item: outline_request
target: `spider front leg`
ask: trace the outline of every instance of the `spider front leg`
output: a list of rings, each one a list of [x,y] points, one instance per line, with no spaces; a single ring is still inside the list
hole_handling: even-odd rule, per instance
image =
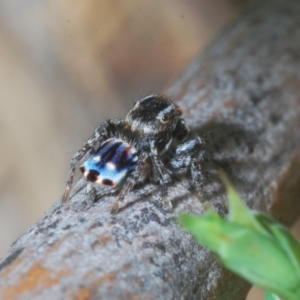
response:
[[[196,137],[190,140],[189,140],[184,143],[177,146],[174,151],[168,158],[166,164],[168,168],[175,175],[190,175],[194,186],[197,190],[201,189],[203,182],[203,178],[201,170],[201,165],[204,156],[204,152],[203,148],[204,144],[203,140],[199,137]]]
[[[86,141],[81,149],[75,153],[71,161],[70,166],[67,183],[63,197],[63,202],[65,202],[69,199],[70,193],[72,186],[75,173],[76,167],[78,163],[83,157],[89,153],[93,153],[94,149],[97,144],[101,144],[106,139],[114,136],[119,125],[120,121],[117,121],[117,123],[113,123],[112,121],[108,120],[102,124],[98,127],[90,138]]]
[[[155,145],[155,141],[153,140],[149,142],[150,146],[150,151],[149,155],[151,159],[154,173],[155,176],[159,176],[159,181],[161,188],[162,197],[165,197],[167,194],[168,185],[172,182],[172,179],[167,168],[165,167],[160,158],[158,155],[158,153],[157,149]]]

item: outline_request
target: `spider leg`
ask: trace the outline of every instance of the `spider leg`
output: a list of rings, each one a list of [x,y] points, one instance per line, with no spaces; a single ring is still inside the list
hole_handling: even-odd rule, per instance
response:
[[[131,191],[134,186],[138,181],[140,176],[147,164],[148,154],[144,152],[144,153],[141,154],[139,158],[138,163],[135,169],[129,176],[126,180],[126,181],[120,193],[117,201],[113,207],[112,208],[111,213],[114,214],[118,213],[120,204],[128,193]]]
[[[74,178],[76,167],[79,161],[87,154],[93,152],[95,146],[99,143],[101,143],[108,138],[112,137],[115,133],[116,131],[116,127],[114,123],[112,121],[108,120],[100,125],[95,131],[91,137],[86,141],[81,149],[76,152],[71,160],[67,183],[63,197],[63,202],[66,202],[69,198]]]
[[[201,170],[201,164],[203,160],[204,154],[203,148],[204,144],[203,140],[199,137],[194,138],[184,143],[179,145],[171,155],[167,164],[168,169],[175,175],[187,175],[189,172],[194,186],[197,190],[202,188],[203,178]]]
[[[201,190],[203,186],[203,177],[200,164],[199,162],[193,159],[192,161],[190,170],[192,179],[193,186],[196,190],[197,191]]]
[[[110,195],[115,193],[118,192],[118,189],[116,189],[110,186],[104,186],[106,185],[101,186],[101,191],[99,192],[100,191],[96,188],[96,184],[99,188],[99,185],[91,182],[88,182],[85,189],[85,193],[88,195],[91,200],[91,202],[95,202],[107,195]]]
[[[158,155],[157,150],[155,146],[155,141],[151,141],[150,144],[150,151],[149,155],[152,161],[153,168],[154,170],[154,174],[159,175],[160,176],[159,181],[161,188],[162,197],[165,197],[167,194],[167,190],[168,186],[172,181],[171,177],[168,170],[164,165]]]

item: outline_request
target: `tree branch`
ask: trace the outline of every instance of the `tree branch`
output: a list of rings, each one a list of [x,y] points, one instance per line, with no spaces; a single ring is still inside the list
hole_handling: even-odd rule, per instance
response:
[[[291,224],[299,214],[300,206],[300,54],[300,2],[296,0],[272,1],[251,10],[238,22],[220,36],[209,49],[192,63],[177,81],[166,90],[166,94],[180,101],[186,119],[195,132],[203,136],[206,142],[206,160],[202,166],[205,180],[202,196],[198,197],[191,192],[187,181],[176,182],[170,189],[167,199],[161,200],[158,186],[148,184],[135,190],[127,197],[124,209],[118,215],[111,215],[110,210],[116,200],[115,196],[106,197],[96,203],[91,203],[84,191],[85,180],[80,180],[76,185],[70,202],[63,206],[59,201],[26,233],[13,244],[7,255],[0,262],[0,299],[239,299],[243,299],[247,293],[249,285],[221,267],[209,252],[198,245],[195,240],[176,223],[176,216],[183,212],[201,214],[210,206],[225,216],[227,210],[224,190],[216,174],[216,170],[221,167],[227,172],[243,198],[250,207],[270,213],[284,223]],[[168,207],[168,200],[173,202],[173,210]]]

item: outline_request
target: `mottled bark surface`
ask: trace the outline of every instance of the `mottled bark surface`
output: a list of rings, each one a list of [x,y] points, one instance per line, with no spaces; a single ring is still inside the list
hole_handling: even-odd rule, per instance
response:
[[[240,21],[223,33],[208,50],[193,62],[176,82],[166,90],[166,94],[180,101],[186,119],[195,132],[203,136],[206,142],[206,159],[203,165],[204,185],[202,196],[198,197],[191,192],[187,181],[176,182],[169,192],[168,199],[160,199],[159,187],[150,184],[135,190],[127,197],[124,209],[118,215],[111,215],[110,210],[117,198],[113,196],[106,197],[96,203],[91,203],[84,191],[85,182],[81,180],[75,185],[70,202],[65,205],[58,202],[26,233],[13,244],[7,255],[0,262],[0,299],[227,299],[244,299],[249,286],[245,282],[221,268],[210,253],[198,245],[192,237],[177,225],[176,216],[182,212],[202,213],[210,206],[222,214],[226,214],[226,199],[223,188],[216,174],[216,170],[221,167],[227,172],[249,207],[269,212],[284,223],[291,224],[299,214],[300,206],[300,50],[300,1],[271,1],[268,5],[256,8],[243,16]],[[168,207],[168,200],[173,203],[173,210]]]

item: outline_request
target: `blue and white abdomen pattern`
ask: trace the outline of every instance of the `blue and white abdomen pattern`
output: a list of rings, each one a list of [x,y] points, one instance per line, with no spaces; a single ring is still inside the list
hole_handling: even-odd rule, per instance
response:
[[[127,143],[120,139],[112,138],[107,140],[101,145],[97,152],[90,157],[80,168],[81,171],[86,179],[89,181],[95,182],[101,185],[109,185],[115,188],[122,184],[128,175],[133,171],[136,166],[138,161],[138,157],[136,149]]]

